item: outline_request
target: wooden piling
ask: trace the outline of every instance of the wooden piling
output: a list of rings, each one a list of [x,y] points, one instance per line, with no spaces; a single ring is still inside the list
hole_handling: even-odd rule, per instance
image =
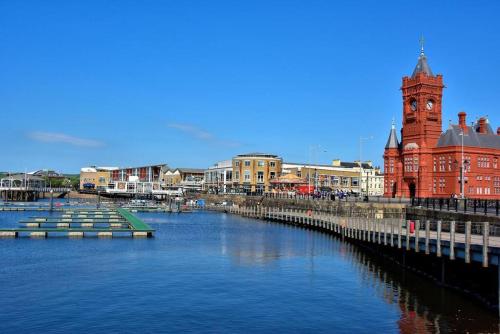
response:
[[[431,221],[427,220],[425,222],[425,254],[428,255],[429,255],[430,251],[429,243],[430,235],[430,222]]]
[[[483,257],[482,266],[486,268],[487,266],[488,268],[488,254],[489,234],[489,222],[484,222],[482,227],[483,231],[483,248],[482,253]]]
[[[465,246],[464,244],[465,250],[464,249],[465,254],[465,263],[470,263],[470,255],[471,235],[471,221],[467,221],[465,224]]]
[[[420,226],[420,222],[421,221],[417,220],[415,222],[415,252],[419,253],[419,236]]]
[[[402,231],[402,220],[400,219],[398,219],[398,232],[397,230],[398,236],[398,249],[401,249],[402,245],[401,235]]]
[[[441,257],[441,237],[442,225],[442,221],[438,220],[440,221],[437,221],[437,232],[436,249],[436,253],[437,257]]]
[[[406,250],[409,251],[410,249],[410,224],[411,224],[410,220],[406,220]]]
[[[451,221],[450,224],[450,245],[449,256],[450,260],[454,260],[455,258],[455,221]]]

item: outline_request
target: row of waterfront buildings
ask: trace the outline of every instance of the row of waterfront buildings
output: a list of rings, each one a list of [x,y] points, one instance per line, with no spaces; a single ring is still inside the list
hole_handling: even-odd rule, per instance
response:
[[[443,198],[447,197],[500,199],[500,128],[493,130],[487,117],[481,117],[467,125],[466,112],[458,113],[458,124],[450,123],[444,133],[442,127],[442,101],[444,85],[442,75],[433,75],[422,46],[417,64],[411,76],[404,76],[402,80],[402,125],[399,138],[394,122],[384,151],[384,175],[370,163],[333,161],[331,165],[284,162],[278,155],[255,153],[238,155],[230,160],[219,162],[205,170],[180,168],[172,170],[166,165],[159,165],[134,168],[82,168],[81,186],[92,184],[109,192],[141,192],[164,193],[177,186],[185,190],[203,190],[216,193],[251,193],[303,191],[304,187],[308,191],[342,191],[375,196],[417,198]]]
[[[374,167],[371,162],[343,162],[339,160],[334,160],[331,165],[284,162],[282,158],[274,154],[254,153],[238,155],[229,160],[219,162],[205,169],[189,168],[171,168],[166,164],[122,168],[116,167],[86,167],[81,169],[80,176],[80,188],[118,194],[122,193],[163,195],[202,191],[213,193],[254,193],[261,194],[269,192],[303,193],[324,192],[338,192],[367,194],[371,196],[379,196],[383,194],[383,176],[378,168]]]

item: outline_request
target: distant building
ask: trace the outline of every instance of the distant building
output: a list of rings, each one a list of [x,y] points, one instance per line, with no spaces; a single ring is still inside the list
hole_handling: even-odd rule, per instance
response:
[[[232,167],[233,171],[232,180],[234,190],[240,192],[254,192],[261,193],[272,190],[270,180],[280,176],[282,165],[282,159],[276,155],[261,153],[250,153],[238,155],[232,159]]]
[[[203,185],[205,173],[205,169],[187,168],[177,168],[174,170],[169,170],[165,172],[164,177],[164,183],[167,188],[182,188],[183,192],[196,191],[200,191]]]
[[[53,170],[43,169],[41,170],[33,171],[28,173],[28,174],[42,177],[47,178],[51,178],[55,179],[59,178],[63,178],[65,177],[64,175]]]
[[[233,175],[232,160],[225,160],[217,163],[205,170],[204,185],[204,189],[210,193],[226,193],[231,192],[233,179]]]
[[[81,168],[80,173],[80,189],[96,190],[100,190],[105,191],[111,181],[111,176],[112,172],[118,170],[118,167],[99,167],[94,166],[88,167]]]
[[[405,76],[402,80],[403,110],[403,122],[401,132],[401,142],[399,142],[395,125],[391,129],[384,153],[385,197],[435,197],[447,198],[454,195],[473,198],[500,199],[500,170],[499,166],[500,150],[500,127],[494,132],[485,116],[470,125],[466,125],[466,112],[458,113],[458,124],[450,124],[446,131],[442,133],[442,97],[444,85],[442,75],[433,75],[422,47],[418,62],[411,77]]]
[[[366,194],[367,190],[370,196],[378,196],[383,195],[383,175],[381,175],[379,169],[373,167],[372,162],[363,162],[361,171],[359,161],[353,162],[346,162],[336,159],[329,165],[321,164],[291,163],[287,162],[283,163],[282,175],[290,174],[290,173],[305,179],[309,185],[314,186],[316,189],[328,191],[342,191]],[[361,176],[361,184],[359,181]]]
[[[164,186],[164,174],[169,169],[167,164],[158,164],[156,165],[151,165],[136,167],[131,167],[119,168],[111,172],[111,180],[106,191],[107,193],[122,194],[146,194],[144,195],[155,194],[162,195],[166,193]]]

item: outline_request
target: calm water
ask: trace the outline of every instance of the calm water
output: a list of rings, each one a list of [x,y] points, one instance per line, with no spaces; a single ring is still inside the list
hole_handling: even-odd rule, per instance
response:
[[[165,332],[263,333],[298,333],[313,332],[366,333],[461,332],[465,331],[498,332],[498,327],[495,315],[455,293],[435,286],[427,281],[395,267],[389,267],[356,247],[325,234],[294,227],[216,213],[197,212],[190,214],[136,214],[157,229],[155,238],[75,239],[60,238],[36,239],[0,239],[0,333],[142,333]],[[19,219],[44,213],[0,213],[0,226],[15,226]]]

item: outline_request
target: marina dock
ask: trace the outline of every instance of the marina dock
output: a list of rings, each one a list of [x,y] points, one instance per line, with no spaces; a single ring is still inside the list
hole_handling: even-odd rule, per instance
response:
[[[125,209],[86,209],[58,210],[62,213],[58,216],[42,217],[38,216],[29,218],[18,222],[21,227],[15,228],[0,229],[0,237],[9,237],[13,238],[25,236],[43,238],[51,236],[84,237],[96,236],[101,237],[127,236],[132,237],[152,237],[155,230]]]

